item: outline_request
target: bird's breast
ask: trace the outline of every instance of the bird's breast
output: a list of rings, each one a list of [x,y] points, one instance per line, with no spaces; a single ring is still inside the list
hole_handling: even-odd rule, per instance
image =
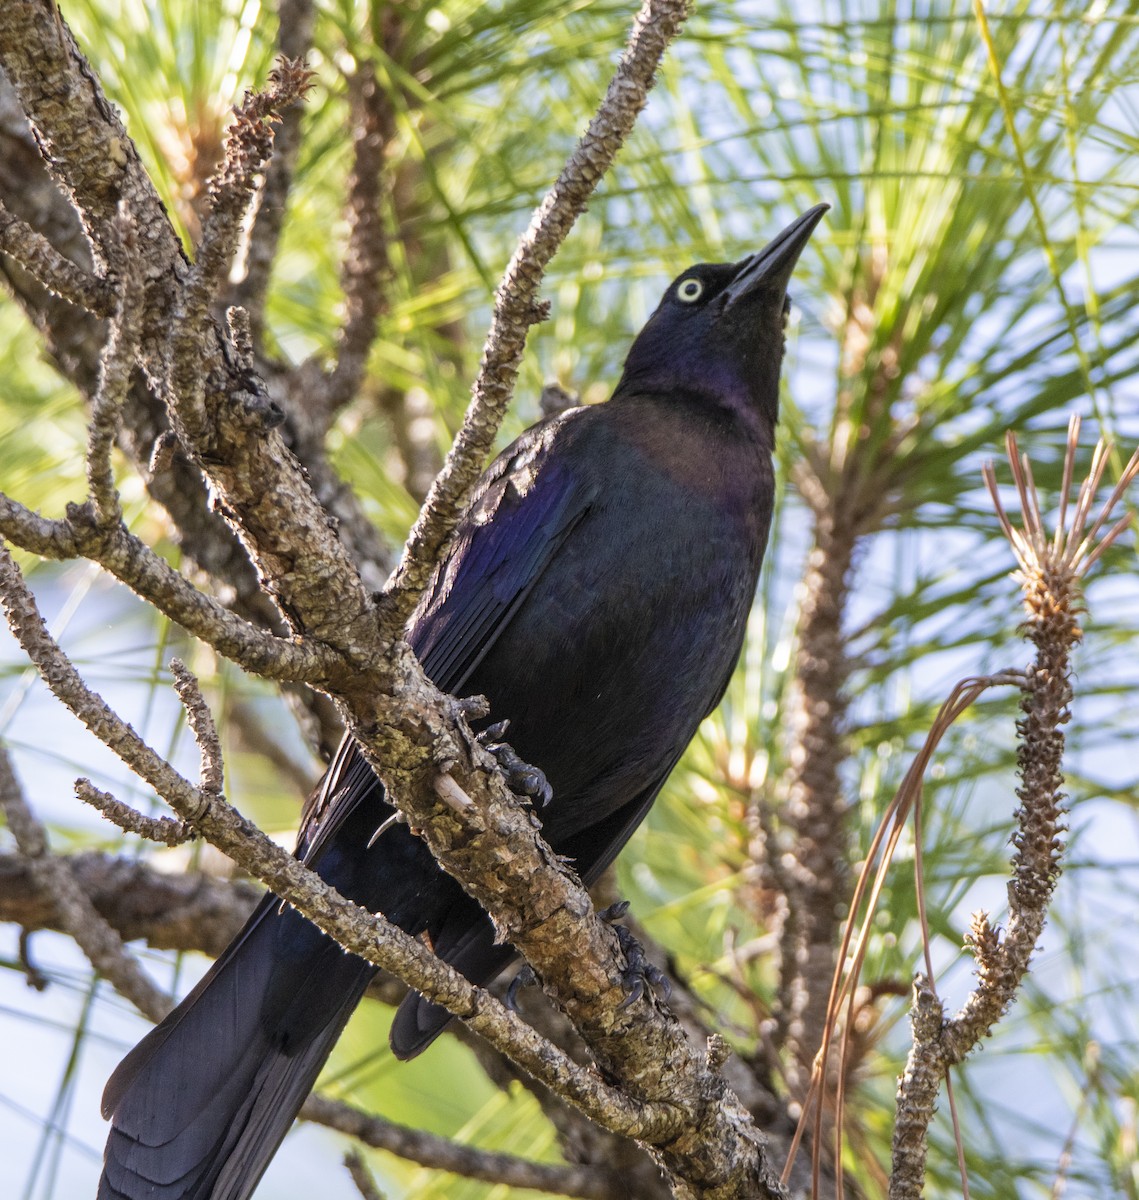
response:
[[[683,473],[655,462],[650,470],[626,460],[529,594],[466,687],[489,697],[493,719],[511,718],[509,738],[523,758],[543,768],[553,786],[559,826],[582,822],[621,805],[675,759],[721,694],[740,650],[763,549],[755,520],[735,504],[725,505],[714,489],[691,487]]]

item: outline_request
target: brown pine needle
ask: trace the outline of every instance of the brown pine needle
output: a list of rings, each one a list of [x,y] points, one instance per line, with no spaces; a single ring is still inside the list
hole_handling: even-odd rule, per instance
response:
[[[1068,434],[1063,470],[1063,480],[1059,500],[1059,510],[1053,544],[1053,554],[1059,557],[1063,545],[1064,533],[1067,509],[1072,482],[1075,456],[1081,422],[1079,414],[1072,414],[1069,421]]]
[[[825,1071],[842,1007],[852,1014],[853,997],[868,948],[873,916],[886,881],[888,870],[910,814],[921,795],[922,780],[938,744],[957,719],[990,687],[1024,683],[1021,671],[1006,671],[991,676],[973,677],[960,681],[942,707],[925,741],[887,809],[871,843],[851,899],[850,914],[860,912],[869,887],[865,919],[855,940],[855,921],[848,921],[841,941],[828,1004],[828,1018],[823,1043],[814,1061],[809,1087],[782,1176],[786,1183],[808,1122],[813,1124],[812,1165],[814,1193],[818,1192],[825,1092]],[[845,1078],[846,1053],[840,1056],[839,1087]],[[841,1143],[836,1149],[836,1161],[841,1161]],[[835,1097],[839,1113],[842,1107],[842,1097]],[[836,1124],[836,1138],[841,1136],[841,1124]]]
[[[1139,471],[1139,450],[1137,450],[1126,465],[1116,486],[1088,533],[1085,542],[1091,543],[1109,518],[1114,509]],[[1130,513],[1115,524],[1123,529],[1130,520]],[[1101,552],[1107,542],[1106,537],[1099,545],[1096,552]],[[1088,563],[1083,564],[1078,573],[1085,571],[1090,562],[1090,558]]]
[[[1125,514],[1113,526],[1089,555],[1081,567],[1081,572],[1085,574],[1102,554],[1131,523],[1131,514]]]
[[[1054,572],[1070,586],[1076,583],[1129,524],[1130,514],[1119,519],[1097,544],[1097,537],[1139,472],[1139,449],[1132,455],[1107,501],[1093,520],[1090,514],[1108,462],[1111,446],[1101,439],[1095,447],[1087,476],[1079,487],[1071,525],[1067,526],[1068,508],[1078,444],[1079,418],[1074,416],[1070,423],[1063,468],[1063,481],[1056,527],[1050,542],[1045,537],[1039,498],[1028,457],[1020,453],[1014,433],[1007,434],[1008,458],[1022,507],[1024,530],[1013,527],[999,497],[993,465],[987,462],[982,470],[1001,528],[1012,547],[1021,571],[1037,575],[1044,571]]]

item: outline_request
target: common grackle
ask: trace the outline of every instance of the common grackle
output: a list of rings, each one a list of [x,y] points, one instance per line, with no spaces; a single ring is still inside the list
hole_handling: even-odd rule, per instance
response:
[[[493,719],[510,718],[509,740],[519,757],[544,771],[554,798],[541,812],[543,834],[556,852],[572,859],[586,884],[598,879],[639,824],[697,728],[720,700],[738,657],[767,539],[773,504],[773,450],[789,276],[827,205],[802,215],[762,251],[734,264],[697,264],[676,279],[633,344],[616,390],[605,404],[571,409],[532,426],[490,465],[409,626],[409,640],[430,679],[451,694],[489,696]],[[100,1200],[241,1200],[251,1194],[372,976],[374,968],[344,951],[302,917],[267,895],[237,938],[188,997],[122,1061],[105,1088],[104,1113],[113,1119],[99,1192]],[[489,919],[403,823],[373,834],[395,812],[354,741],[348,736],[306,812],[295,853],[340,891],[415,935],[426,932],[435,952],[476,983],[488,983],[516,954],[495,942]],[[403,1000],[391,1029],[392,1050],[403,1059],[422,1051],[450,1020],[446,1012],[414,993]]]

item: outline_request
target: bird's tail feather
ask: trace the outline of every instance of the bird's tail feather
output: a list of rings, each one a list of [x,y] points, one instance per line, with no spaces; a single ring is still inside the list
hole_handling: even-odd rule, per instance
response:
[[[432,940],[435,954],[476,984],[483,985],[493,980],[505,966],[518,957],[516,949],[507,944],[496,943],[494,929],[488,917],[465,896],[462,903],[456,905],[440,933]],[[445,1008],[426,999],[417,992],[411,992],[401,1002],[393,1019],[389,1036],[391,1048],[397,1059],[406,1060],[415,1057],[429,1046],[454,1018]]]
[[[375,970],[364,961],[346,953],[292,910],[280,911],[280,901],[270,896],[262,903],[240,935],[190,995],[124,1059],[108,1083],[102,1107],[113,1120],[98,1199],[109,1200],[242,1200],[250,1195],[283,1138]]]

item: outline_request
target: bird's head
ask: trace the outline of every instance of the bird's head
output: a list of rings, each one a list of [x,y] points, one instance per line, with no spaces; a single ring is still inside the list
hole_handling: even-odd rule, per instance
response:
[[[788,308],[787,285],[797,260],[829,204],[819,204],[801,216],[759,252],[732,264],[699,264],[681,273],[666,291],[658,307],[632,345],[615,396],[631,393],[688,396],[714,405],[757,414],[773,428],[778,413],[778,389]]]

